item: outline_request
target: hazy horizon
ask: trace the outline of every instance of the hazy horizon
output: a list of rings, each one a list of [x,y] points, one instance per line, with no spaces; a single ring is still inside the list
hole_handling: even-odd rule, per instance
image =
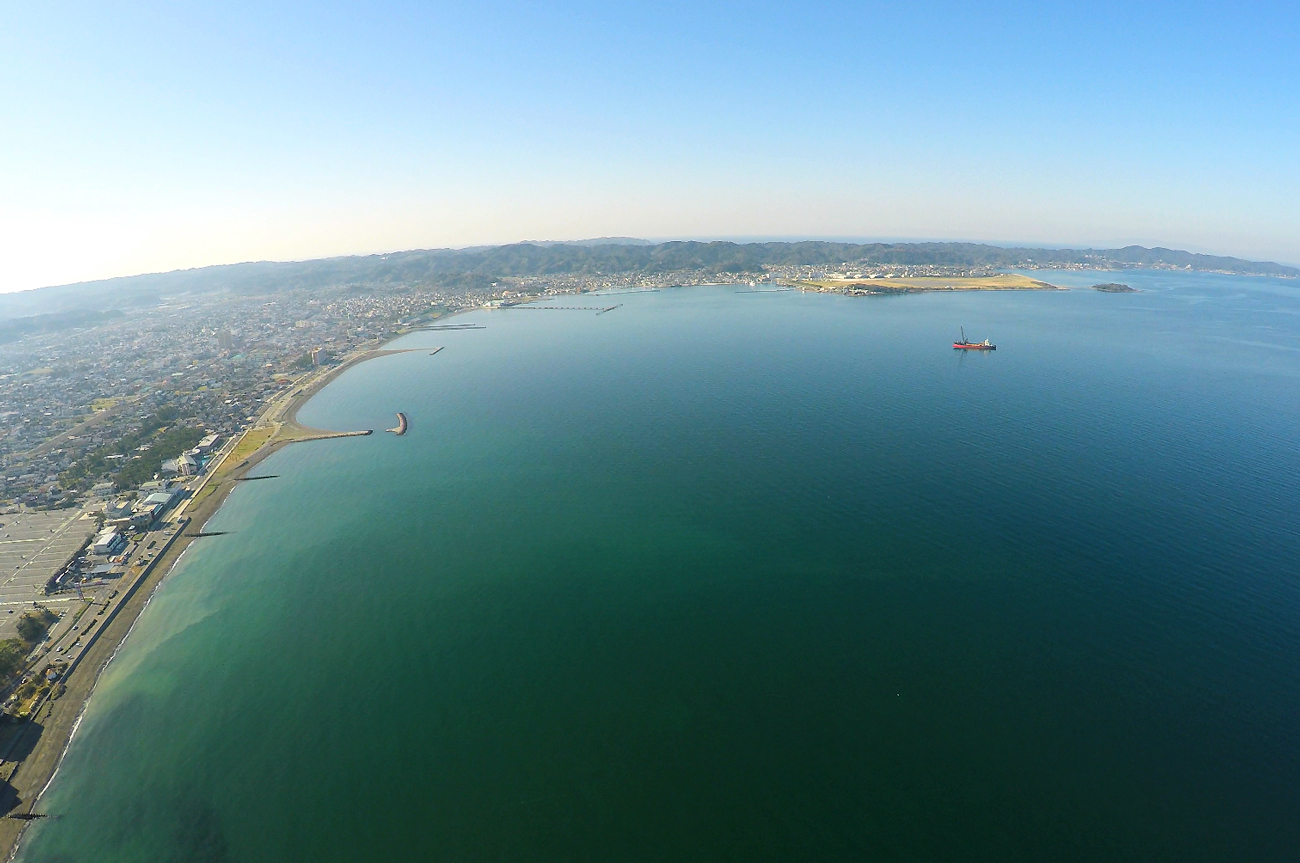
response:
[[[1289,47],[1299,23],[1294,7],[1259,2],[1230,12],[1208,4],[1137,8],[1099,5],[1046,12],[1031,4],[878,6],[832,3],[785,6],[658,4],[651,6],[387,3],[381,6],[87,4],[12,9],[0,42],[0,88],[8,133],[0,142],[0,292],[243,261],[299,260],[413,249],[505,244],[529,238],[884,237],[1057,247],[1150,245],[1282,263],[1300,264],[1300,170],[1289,147],[1300,125],[1294,95],[1300,61]]]
[[[25,287],[0,288],[0,294],[94,283],[122,278],[204,269],[210,267],[260,263],[299,263],[340,258],[377,256],[439,250],[459,251],[530,243],[579,245],[602,240],[623,240],[656,244],[675,242],[790,243],[812,241],[860,244],[882,243],[887,244],[968,243],[1004,248],[1083,249],[1118,249],[1130,246],[1160,247],[1172,250],[1295,266],[1295,262],[1280,260],[1265,261],[1208,249],[1178,246],[1159,242],[1063,243],[1051,244],[1020,241],[922,237],[798,236],[760,236],[728,236],[656,237],[586,237],[569,239],[529,238],[501,243],[475,243],[452,246],[433,246],[373,250],[299,258],[233,260],[160,270],[114,274],[73,282]]]

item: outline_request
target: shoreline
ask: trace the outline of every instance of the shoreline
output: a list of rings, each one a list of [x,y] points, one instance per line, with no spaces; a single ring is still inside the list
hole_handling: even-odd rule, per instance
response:
[[[430,349],[426,348],[387,349],[381,346],[354,350],[333,366],[305,374],[266,407],[256,421],[230,443],[224,454],[212,465],[204,479],[167,518],[178,530],[167,546],[123,592],[123,597],[109,618],[98,627],[74,666],[63,679],[64,691],[56,698],[49,698],[30,716],[28,729],[39,725],[39,736],[5,782],[0,779],[0,794],[15,803],[0,816],[0,860],[13,861],[30,822],[6,817],[13,812],[33,812],[57,774],[102,675],[128,637],[159,586],[168,578],[189,546],[224,503],[229,494],[254,467],[288,445],[307,441],[367,435],[372,431],[336,431],[305,426],[297,421],[297,413],[309,400],[349,369],[374,358]],[[439,323],[482,307],[464,308],[438,318]],[[394,333],[383,345],[420,330],[411,329]]]
[[[961,277],[923,276],[902,276],[871,278],[779,279],[778,284],[806,292],[843,294],[853,296],[889,295],[938,292],[1056,290],[1067,289],[1040,280],[1014,273],[1001,273],[996,275]]]
[[[379,357],[427,349],[394,349],[372,348],[350,354],[337,365],[302,379],[265,409],[257,421],[235,439],[201,484],[167,518],[178,530],[165,548],[124,592],[123,600],[113,609],[112,617],[96,628],[93,638],[62,682],[64,689],[57,698],[48,698],[28,720],[24,733],[39,725],[39,736],[0,790],[14,804],[0,819],[0,860],[13,861],[29,822],[8,817],[9,812],[32,812],[54,780],[102,674],[125,641],[155,592],[209,520],[217,513],[234,487],[259,463],[290,444],[314,440],[367,435],[370,431],[333,431],[305,426],[297,422],[297,412],[318,392],[350,368]],[[233,468],[226,466],[255,432],[270,434],[247,452]],[[472,308],[445,315],[450,318]]]

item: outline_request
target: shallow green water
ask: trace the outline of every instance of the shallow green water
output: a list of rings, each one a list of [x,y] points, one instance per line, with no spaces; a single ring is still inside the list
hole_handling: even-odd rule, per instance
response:
[[[1008,293],[855,298],[697,288],[620,296],[617,312],[474,312],[488,330],[420,333],[397,344],[446,348],[387,357],[350,370],[306,406],[304,423],[343,429],[388,427],[397,409],[411,416],[411,432],[297,445],[264,463],[279,479],[240,486],[210,526],[231,534],[192,545],[106,673],[42,810],[61,816],[33,828],[22,861],[548,860],[1285,860],[1300,846],[1300,533],[1300,454],[1300,289],[1291,281],[1131,272],[1137,295]],[[948,348],[958,328],[1000,343],[995,354],[961,355]],[[1088,285],[1116,274],[1057,274],[1055,282]]]

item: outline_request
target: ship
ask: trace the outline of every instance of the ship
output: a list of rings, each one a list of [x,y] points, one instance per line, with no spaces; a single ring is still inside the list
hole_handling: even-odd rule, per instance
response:
[[[961,330],[961,340],[953,343],[953,348],[959,350],[996,350],[996,345],[990,343],[987,339],[980,343],[976,343],[968,342],[964,334],[964,326]]]

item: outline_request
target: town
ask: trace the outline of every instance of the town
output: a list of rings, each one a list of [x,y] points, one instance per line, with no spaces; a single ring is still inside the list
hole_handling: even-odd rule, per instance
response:
[[[157,306],[125,310],[80,328],[30,334],[0,345],[0,507],[46,508],[68,506],[127,489],[121,480],[145,481],[207,434],[237,435],[254,420],[262,405],[310,369],[366,344],[377,345],[414,326],[457,311],[493,303],[568,294],[738,282],[935,276],[970,277],[992,274],[993,270],[967,267],[842,265],[836,266],[768,266],[757,272],[680,271],[502,277],[483,288],[456,290],[415,285],[287,291],[254,296],[223,294],[165,298]],[[178,428],[189,433],[164,439]]]
[[[603,294],[709,284],[784,285],[853,295],[865,292],[852,280],[992,277],[997,268],[970,265],[876,264],[859,261],[828,265],[765,264],[759,267],[502,276],[453,286],[415,282],[344,284],[316,288],[182,293],[82,316],[69,327],[13,333],[0,346],[0,698],[8,715],[24,717],[53,692],[90,642],[95,624],[103,625],[184,529],[184,510],[218,463],[273,403],[334,362],[455,312],[573,294]]]

